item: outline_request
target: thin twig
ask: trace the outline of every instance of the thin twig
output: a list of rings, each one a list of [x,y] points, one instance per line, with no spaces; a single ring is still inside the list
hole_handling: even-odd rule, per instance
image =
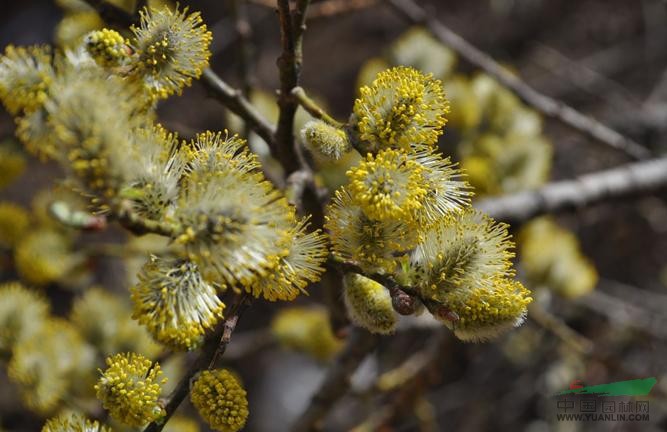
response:
[[[203,73],[202,78],[202,82],[215,98],[246,122],[253,131],[255,132],[271,146],[272,144],[275,131],[273,125],[263,116],[256,109],[243,95],[242,91],[233,88],[210,69],[206,69]]]
[[[294,139],[294,117],[298,107],[298,103],[292,95],[292,89],[298,86],[303,58],[302,39],[305,28],[306,14],[310,0],[298,0],[294,12],[292,13],[289,0],[277,0],[280,24],[282,52],[277,61],[280,78],[280,92],[278,102],[280,109],[279,119],[275,136],[277,158],[281,162],[286,173],[288,175],[306,165],[303,159],[300,149]]]
[[[129,203],[122,201],[119,205],[112,209],[112,214],[117,220],[119,224],[136,235],[143,235],[151,233],[173,238],[177,237],[182,232],[182,227],[178,224],[170,222],[147,219],[142,217],[133,211]]]
[[[502,85],[513,91],[525,102],[544,114],[557,120],[582,134],[610,147],[622,151],[634,159],[647,159],[650,155],[649,151],[644,147],[600,122],[588,116],[561,102],[540,93],[529,86],[519,77],[499,64],[489,56],[475,47],[432,16],[412,0],[387,0],[390,5],[411,23],[422,24],[443,43],[451,48],[473,65],[482,69],[497,80]]]
[[[303,108],[313,117],[321,120],[332,126],[339,128],[344,128],[344,124],[336,120],[324,111],[315,101],[310,98],[302,87],[296,87],[292,90],[292,94]]]
[[[537,302],[533,302],[528,307],[528,314],[532,320],[551,333],[579,353],[586,355],[591,354],[594,348],[594,343],[589,339],[568,326],[562,319],[554,315],[549,311],[544,308]]]
[[[332,365],[327,372],[323,382],[311,400],[309,405],[291,428],[291,432],[309,432],[318,428],[334,405],[349,389],[351,377],[363,360],[377,345],[379,338],[364,329],[354,327],[351,331],[346,345],[342,352],[338,354]]]
[[[587,174],[574,179],[549,183],[536,190],[521,192],[496,198],[490,198],[479,201],[475,206],[495,218],[509,222],[520,223],[540,214],[561,212],[585,207],[601,202],[630,196],[634,197],[658,191],[667,187],[667,157],[647,161],[630,163],[619,167]]]
[[[189,393],[191,380],[203,369],[212,367],[219,356],[223,354],[234,330],[237,321],[247,305],[247,300],[246,295],[238,295],[230,308],[228,317],[217,327],[215,332],[207,338],[201,351],[197,358],[188,370],[183,376],[170,396],[169,396],[165,405],[165,416],[151,423],[145,428],[144,432],[160,432]]]

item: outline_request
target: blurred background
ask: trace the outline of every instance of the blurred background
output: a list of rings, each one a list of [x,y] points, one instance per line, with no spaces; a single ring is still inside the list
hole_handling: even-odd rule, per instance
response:
[[[437,336],[429,319],[406,319],[397,335],[386,338],[353,378],[353,389],[330,414],[324,430],[349,430],[359,425],[382,431],[443,430],[667,430],[667,345],[667,193],[604,204],[511,227],[517,238],[519,276],[534,293],[535,303],[524,326],[486,345],[462,343],[449,334]],[[347,120],[360,85],[369,83],[378,71],[397,64],[413,65],[443,80],[453,111],[439,146],[465,169],[479,196],[492,196],[535,188],[548,182],[627,163],[627,157],[543,117],[418,28],[413,28],[381,1],[314,1],[305,37],[302,85],[337,119]],[[667,5],[663,0],[502,0],[432,1],[419,2],[441,21],[540,91],[572,106],[636,140],[657,156],[667,151]],[[50,299],[53,314],[90,326],[121,317],[72,312],[93,286],[112,296],[129,317],[127,290],[144,258],[160,241],[151,238],[131,239],[117,226],[97,233],[73,233],[54,226],[44,209],[49,201],[66,194],[57,188],[58,168],[27,155],[13,138],[15,125],[10,115],[2,110],[0,118],[0,282],[18,280],[41,291]],[[285,311],[288,305],[256,302],[243,318],[224,362],[238,373],[248,389],[251,415],[246,431],[283,431],[304,408],[338,347],[324,321],[307,314],[311,309]],[[279,84],[275,62],[280,53],[278,18],[269,0],[241,1],[250,27],[242,46],[231,1],[199,0],[179,2],[201,13],[214,35],[211,68],[236,87],[252,87],[251,99],[268,118],[278,118],[274,96]],[[650,396],[650,421],[637,423],[601,422],[557,422],[555,393],[567,388],[574,379],[594,384],[656,376],[657,384]],[[0,6],[0,46],[38,44],[72,45],[102,22],[74,0],[2,2]],[[161,124],[187,138],[200,131],[230,129],[243,133],[243,127],[198,83],[158,107]],[[0,430],[38,431],[45,419],[28,412],[3,366],[0,370]],[[443,338],[432,366],[417,382],[380,389],[375,381],[437,338]],[[352,156],[335,165],[315,159],[321,171],[319,181],[333,190],[344,181],[345,168],[356,161]],[[321,290],[316,286],[295,304],[307,308],[323,303]],[[101,419],[99,407],[64,400],[58,409],[78,409]],[[393,410],[389,420],[378,425],[368,418],[388,406]],[[194,420],[177,430],[196,430],[192,407],[186,403],[178,412]],[[173,355],[169,360],[176,376],[189,357]],[[259,154],[266,151],[256,136],[250,143]],[[161,352],[147,341],[142,349],[156,356]],[[51,251],[34,245],[48,237]],[[302,112],[297,123],[309,118]]]

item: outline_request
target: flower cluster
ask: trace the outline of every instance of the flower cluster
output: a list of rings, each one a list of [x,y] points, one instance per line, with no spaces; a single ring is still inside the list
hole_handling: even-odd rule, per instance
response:
[[[297,306],[280,310],[271,323],[271,331],[281,345],[307,354],[319,360],[327,360],[337,353],[342,346],[341,341],[334,336],[331,328],[329,316],[325,308],[307,307],[301,307]]]
[[[79,414],[72,414],[68,415],[61,415],[48,420],[40,432],[111,432],[110,428],[101,425],[96,421],[92,421]]]
[[[34,153],[59,161],[74,188],[88,199],[94,211],[126,216],[141,225],[160,226],[173,247],[149,258],[132,290],[135,319],[144,325],[156,340],[178,350],[196,349],[206,332],[221,319],[224,305],[218,297],[229,287],[271,300],[292,300],[320,277],[328,251],[323,233],[308,229],[308,218],[300,219],[281,191],[265,178],[261,165],[244,140],[226,133],[204,132],[185,142],[155,122],[154,101],[179,92],[200,76],[208,61],[211,37],[199,14],[171,8],[144,9],[139,26],[132,29],[134,37],[126,40],[120,33],[105,28],[89,33],[77,47],[50,55],[48,48],[9,49],[0,61],[0,99],[17,117],[19,136]],[[29,275],[37,285],[59,279],[81,263],[80,257],[69,254],[69,238],[50,228],[18,245],[16,254],[19,273]],[[46,255],[51,261],[34,259]]]
[[[593,290],[598,280],[598,275],[592,263],[583,255],[576,236],[560,226],[553,219],[543,217],[534,220],[522,228],[518,236],[521,261],[527,277],[531,284],[538,287],[546,287],[566,298],[572,299],[585,295]]]
[[[384,334],[391,333],[395,330],[398,321],[398,317],[392,306],[392,299],[387,289],[379,283],[360,275],[352,273],[348,273],[345,277],[344,282],[344,299],[350,318],[354,323],[367,329],[374,333]]]
[[[18,384],[22,396],[28,407],[40,413],[48,413],[53,411],[63,399],[73,391],[76,384],[85,380],[86,373],[91,370],[94,363],[94,352],[77,331],[69,322],[58,318],[48,318],[31,336],[15,346],[11,360],[8,367],[9,377]]]
[[[411,68],[397,67],[380,73],[369,86],[362,88],[352,116],[352,141],[358,149],[367,152],[365,159],[347,171],[349,183],[337,191],[328,211],[326,226],[330,230],[333,252],[337,259],[354,263],[367,273],[387,274],[407,286],[435,316],[451,327],[459,338],[466,340],[485,340],[523,322],[530,299],[529,293],[520,283],[513,280],[511,242],[505,225],[495,223],[491,218],[472,209],[470,205],[471,190],[456,167],[433,148],[441,132],[449,106],[440,82]],[[347,275],[344,293],[350,319],[374,332],[387,333],[395,329],[397,316],[393,310],[391,297],[385,286],[359,275]]]
[[[203,280],[196,264],[185,260],[164,258],[153,256],[144,266],[139,274],[139,283],[132,288],[132,296],[135,318],[149,329],[155,339],[169,346],[182,350],[189,350],[198,347],[206,330],[214,326],[222,316],[224,305],[218,298],[216,288]]]
[[[284,195],[265,179],[255,156],[247,150],[244,140],[217,133],[206,132],[197,136],[185,149],[187,161],[185,183],[174,212],[174,218],[184,229],[176,241],[184,247],[188,258],[198,265],[205,280],[215,282],[223,289],[230,286],[243,288],[257,297],[261,296],[269,300],[293,300],[310,283],[319,280],[327,254],[323,235],[319,231],[307,232],[307,220],[297,221],[294,208],[289,205]]]
[[[130,426],[140,427],[162,416],[165,412],[158,402],[161,391],[161,385],[166,381],[160,378],[162,372],[159,365],[140,355],[133,353],[120,354],[107,358],[107,369],[102,371],[102,375],[95,387],[98,397],[105,409],[109,410],[110,415],[121,422]]]
[[[449,104],[446,98],[440,81],[411,68],[399,66],[380,73],[370,86],[365,86],[360,89],[360,97],[355,101],[353,118],[364,148],[368,151],[376,151],[383,148],[396,148],[407,149],[417,146],[429,147],[435,144],[446,122],[446,115],[449,111]]]
[[[194,382],[191,389],[190,398],[194,406],[202,417],[214,430],[222,432],[236,432],[244,427],[249,413],[246,392],[237,377],[227,370],[221,369],[203,371]]]

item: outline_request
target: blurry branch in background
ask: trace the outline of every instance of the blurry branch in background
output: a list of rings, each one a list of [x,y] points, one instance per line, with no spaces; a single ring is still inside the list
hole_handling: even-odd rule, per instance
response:
[[[583,175],[575,179],[551,182],[535,190],[516,193],[495,198],[489,198],[478,201],[474,206],[497,219],[512,223],[521,223],[535,216],[547,213],[556,213],[585,207],[601,202],[624,197],[633,197],[652,193],[667,188],[667,157],[647,161],[631,163],[615,168]]]
[[[528,312],[531,319],[554,335],[563,342],[579,353],[585,355],[592,353],[594,349],[594,342],[579,333],[567,325],[564,321],[547,310],[537,301],[528,306]]]
[[[316,3],[310,7],[307,14],[308,19],[327,18],[338,15],[355,12],[378,4],[380,0],[329,0]],[[257,5],[271,8],[275,8],[275,0],[248,0],[249,2]]]
[[[347,339],[346,346],[333,361],[326,374],[322,383],[312,398],[308,406],[291,428],[291,432],[306,432],[317,430],[335,403],[346,393],[350,386],[350,378],[364,359],[377,345],[379,337],[370,333],[366,330],[358,327],[353,327]]]
[[[215,98],[237,115],[242,118],[251,129],[271,146],[273,142],[273,136],[275,132],[275,128],[266,118],[262,116],[243,94],[240,90],[235,89],[228,84],[210,69],[206,69],[203,73],[202,78],[202,82]]]
[[[478,49],[429,14],[412,0],[386,0],[392,7],[411,23],[424,25],[435,37],[473,65],[483,70],[493,77],[502,85],[513,91],[525,102],[547,116],[556,119],[565,125],[598,142],[623,152],[634,159],[646,159],[651,155],[646,148],[596,120],[559,101],[542,94],[535,90],[514,74],[499,64],[488,55]]]
[[[653,311],[635,304],[628,302],[627,297],[620,298],[605,292],[600,289],[596,289],[587,295],[576,299],[575,302],[605,317],[611,322],[620,326],[627,326],[644,331],[661,340],[667,340],[667,319],[664,314],[664,311]],[[606,288],[608,284],[604,280],[602,284]],[[644,297],[644,304],[650,304],[650,300],[648,303]]]
[[[535,63],[551,75],[550,81],[556,81],[574,89],[579,90],[600,98],[616,109],[623,111],[640,108],[642,102],[627,89],[617,82],[588,67],[583,63],[578,62],[569,58],[554,48],[541,44],[536,44],[534,59]]]
[[[425,388],[433,384],[429,381],[438,381],[437,373],[442,370],[442,361],[445,351],[447,339],[444,329],[439,329],[431,335],[425,347],[411,355],[397,367],[381,374],[376,381],[372,389],[380,394],[391,394],[390,402],[373,411],[371,415],[356,427],[351,432],[358,432],[382,430],[413,410],[420,401]]]

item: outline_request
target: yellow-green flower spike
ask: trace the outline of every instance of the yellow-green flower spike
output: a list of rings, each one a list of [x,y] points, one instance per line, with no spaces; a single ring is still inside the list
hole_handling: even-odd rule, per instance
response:
[[[545,286],[562,296],[571,299],[582,296],[593,290],[598,280],[598,274],[591,261],[582,254],[579,243],[574,234],[559,226],[552,218],[543,217],[534,220],[522,228],[519,234],[519,252],[521,259],[521,263],[531,284],[535,286]]]
[[[393,333],[397,325],[398,317],[392,306],[392,300],[388,290],[382,285],[370,279],[360,275],[352,273],[347,273],[344,278],[344,299],[347,309],[349,317],[355,324],[368,330],[373,333],[386,334]]]
[[[177,134],[169,132],[160,125],[155,125],[151,127],[144,127],[134,131],[132,138],[132,149],[135,153],[134,163],[128,164],[126,186],[124,191],[129,192],[128,197],[131,201],[134,209],[139,215],[152,220],[160,220],[172,212],[179,192],[179,182],[184,172],[185,162],[179,154],[173,152],[178,146],[179,142]]]
[[[329,360],[342,346],[342,342],[334,336],[331,328],[330,319],[326,309],[315,307],[291,307],[279,311],[271,323],[271,331],[281,345],[307,354],[319,360]]]
[[[385,71],[379,74],[373,83],[360,89],[360,96],[354,103],[354,118],[360,139],[368,151],[375,152],[383,148],[393,148],[430,147],[436,143],[446,122],[446,115],[449,111],[449,104],[445,96],[441,82],[412,68],[399,66]]]
[[[152,256],[141,270],[138,276],[139,282],[130,290],[134,308],[133,317],[146,327],[156,340],[178,350],[192,350],[200,345],[206,331],[214,326],[222,318],[225,305],[219,300],[215,287],[204,281],[195,263],[184,260]]]
[[[16,47],[10,45],[5,50],[4,55],[0,57],[0,100],[12,115],[16,115],[22,112],[31,112],[42,106],[46,100],[49,86],[54,76],[54,72],[51,62],[51,53],[49,48],[44,46]]]
[[[369,272],[392,272],[397,264],[397,257],[406,253],[415,247],[420,237],[418,230],[399,220],[385,221],[373,221],[366,216],[362,208],[353,203],[351,195],[346,188],[337,190],[334,198],[328,208],[325,225],[329,231],[332,245],[332,252],[337,259],[354,262]]]
[[[246,392],[239,380],[229,370],[218,369],[209,371],[203,371],[194,382],[191,388],[190,397],[192,403],[204,420],[215,430],[221,432],[235,432],[241,430],[245,425],[249,413]]]
[[[406,152],[388,149],[378,152],[375,156],[368,154],[367,159],[348,171],[347,175],[350,182],[348,188],[354,203],[362,208],[367,217],[374,220],[395,220],[400,219],[411,220],[413,215],[421,206],[427,192],[427,186],[423,174],[424,168],[418,163],[410,159]]]
[[[511,279],[499,277],[494,279],[492,284],[473,285],[446,293],[442,300],[445,308],[454,319],[444,319],[443,322],[450,328],[459,339],[466,341],[485,341],[496,337],[509,330],[522,324],[526,317],[528,304],[532,301],[529,291],[519,282]]]
[[[41,432],[112,432],[110,428],[99,424],[99,422],[90,420],[79,414],[74,413],[67,415],[60,415],[48,420],[41,430]]]
[[[302,140],[312,149],[333,160],[339,160],[343,154],[350,152],[352,148],[346,133],[342,130],[326,123],[320,120],[311,120],[305,124],[301,131]]]
[[[86,48],[95,61],[100,65],[104,67],[110,68],[122,66],[129,63],[132,51],[127,40],[119,33],[114,30],[106,29],[93,31],[86,36],[84,42]]]
[[[402,34],[392,45],[388,55],[392,64],[397,65],[411,66],[426,73],[432,73],[435,78],[443,79],[453,72],[457,62],[456,54],[442,43],[433,37],[432,33],[421,27],[412,27]]]
[[[131,28],[135,37],[133,43],[138,55],[139,71],[142,76],[144,84],[152,96],[158,99],[163,99],[175,93],[180,93],[184,87],[190,86],[193,79],[199,78],[203,71],[208,65],[208,61],[211,54],[209,47],[212,40],[212,35],[207,28],[198,12],[188,14],[188,8],[181,11],[173,10],[168,7],[163,7],[158,9],[147,8],[141,11],[141,21],[139,26]]]
[[[187,162],[187,170],[190,177],[205,180],[206,176],[221,172],[235,171],[242,174],[259,174],[261,170],[261,165],[257,156],[249,150],[246,140],[236,135],[229,136],[227,130],[223,132],[217,132],[207,131],[199,134],[183,150],[183,157]]]
[[[155,363],[143,356],[133,353],[115,355],[106,359],[107,366],[95,387],[97,398],[101,401],[103,406],[113,418],[129,426],[140,427],[159,418],[164,415],[164,410],[158,400],[161,393],[161,385],[165,382],[160,377],[162,373],[159,364]]]
[[[87,68],[79,70],[70,67],[59,73],[52,86],[53,94],[45,106],[48,113],[48,123],[52,130],[53,142],[53,154],[69,175],[78,182],[77,186],[83,191],[94,195],[103,203],[117,196],[127,181],[145,170],[142,165],[143,160],[131,133],[137,127],[150,121],[149,117],[142,111],[141,101],[138,95],[139,89],[117,76],[109,75],[99,68]]]
[[[20,239],[16,246],[14,253],[15,264],[18,272],[22,279],[30,284],[43,285],[56,281],[66,276],[77,266],[83,263],[83,257],[74,253],[71,249],[71,241],[65,234],[54,229],[46,228],[42,228],[32,231]]]
[[[197,264],[205,279],[228,286],[239,285],[248,287],[275,268],[281,258],[289,254],[289,234],[294,224],[294,208],[289,206],[284,196],[259,174],[242,172],[235,168],[220,166],[213,171],[195,170],[188,174],[174,213],[175,219],[185,228],[185,232],[176,241],[184,246],[189,259]]]
[[[553,150],[549,141],[541,135],[508,134],[504,136],[487,133],[473,139],[465,141],[460,148],[462,156],[461,165],[468,175],[468,179],[477,192],[482,195],[496,195],[504,193],[512,193],[536,188],[545,182],[549,175]]]
[[[30,223],[29,214],[25,209],[11,202],[0,202],[0,248],[13,248],[25,235]]]
[[[4,357],[8,356],[17,344],[29,338],[38,331],[49,315],[49,305],[45,298],[35,292],[28,289],[16,282],[11,282],[0,285],[0,355]]]
[[[270,301],[281,300],[293,300],[301,293],[306,293],[306,287],[311,283],[319,281],[321,274],[325,271],[323,266],[328,256],[328,250],[326,244],[326,237],[318,230],[311,232],[307,232],[308,220],[304,218],[290,230],[290,241],[287,247],[289,251],[287,255],[281,258],[273,271],[266,276],[258,279],[249,289],[256,298],[261,296]]]
[[[468,183],[464,180],[464,176],[455,164],[451,163],[450,158],[443,158],[440,152],[429,150],[410,153],[409,157],[423,167],[423,178],[422,183],[426,190],[426,195],[422,201],[422,205],[416,215],[421,225],[428,225],[450,216],[460,213],[470,206],[473,193]]]
[[[511,264],[513,242],[511,241],[505,224],[497,223],[489,217],[473,209],[469,209],[460,214],[449,218],[444,218],[424,232],[423,240],[411,254],[408,266],[411,281],[423,297],[440,303],[446,294],[454,290],[465,289],[469,286],[491,284],[495,283],[496,278],[513,275]]]
[[[15,346],[13,355],[8,367],[8,375],[17,385],[22,398],[28,407],[42,414],[50,414],[71,391],[75,384],[84,381],[94,374],[95,353],[92,347],[88,346],[74,327],[66,320],[51,318],[46,320],[34,334]]]

